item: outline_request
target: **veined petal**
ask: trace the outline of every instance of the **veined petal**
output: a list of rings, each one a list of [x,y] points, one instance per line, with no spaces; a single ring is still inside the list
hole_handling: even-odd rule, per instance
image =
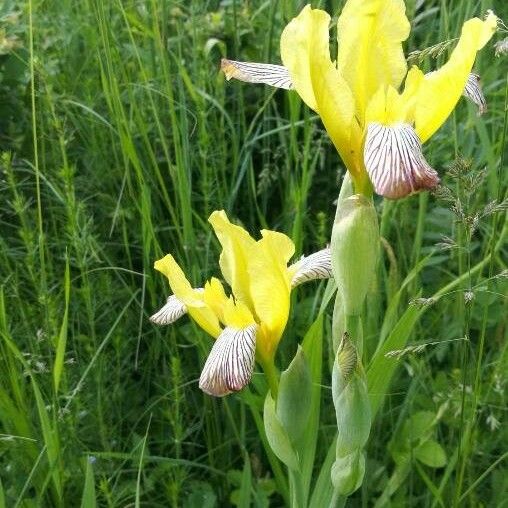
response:
[[[318,279],[324,279],[332,277],[331,254],[331,248],[326,248],[306,257],[303,257],[298,261],[289,267],[290,272],[293,274],[291,280],[291,289],[305,282]]]
[[[154,263],[154,268],[167,276],[171,288],[175,297],[185,305],[189,314],[201,328],[214,337],[216,337],[220,334],[221,330],[218,317],[212,309],[204,302],[203,293],[203,289],[193,289],[183,272],[172,256],[169,254]]]
[[[403,0],[348,0],[345,5],[338,20],[337,32],[338,40],[338,53],[337,62],[339,71],[344,77],[353,93],[356,103],[356,113],[362,125],[366,106],[378,87],[390,85],[398,89],[407,71],[407,66],[402,47],[402,42],[408,38],[410,31],[410,25],[405,13],[405,6]]]
[[[241,389],[248,384],[251,378],[255,362],[256,340],[257,325],[252,325],[242,329],[226,327],[215,342],[207,359],[200,377],[199,386],[206,394],[220,397]]]
[[[434,188],[439,182],[439,178],[435,170],[428,164],[423,155],[420,142],[413,128],[408,124],[401,123],[389,126],[382,125],[378,123],[373,123],[368,126],[364,150],[364,160],[366,168],[376,192],[384,197],[398,199],[418,190]]]
[[[241,62],[222,58],[221,63],[221,69],[224,73],[228,81],[233,78],[245,82],[266,84],[276,88],[280,88],[288,90],[293,88],[292,82],[287,69],[283,66],[279,65],[248,62]]]
[[[497,17],[491,12],[484,21],[476,18],[467,21],[463,26],[461,36],[447,63],[437,71],[427,74],[420,84],[417,94],[415,112],[415,127],[422,144],[433,135],[446,120],[453,110],[464,90],[477,53],[490,39],[496,30],[497,24]]]
[[[470,73],[467,80],[463,95],[475,104],[478,108],[478,115],[481,115],[487,111],[487,104],[482,90],[480,76],[474,73]]]
[[[353,96],[345,80],[331,61],[329,47],[329,28],[330,16],[324,10],[312,9],[308,4],[285,28],[281,37],[281,56],[283,64],[289,71],[295,89],[305,103],[319,114],[327,131],[345,163],[352,172],[358,171],[357,162],[361,154],[361,131],[354,117],[355,106]]]
[[[166,325],[171,324],[187,313],[187,309],[184,303],[180,300],[174,295],[170,295],[167,300],[166,304],[158,311],[150,317],[150,321],[158,325]]]
[[[212,226],[223,248],[219,262],[224,277],[232,289],[235,298],[241,301],[252,308],[252,299],[249,290],[249,275],[247,271],[249,251],[256,242],[244,229],[230,222],[224,210],[213,212],[208,219]]]

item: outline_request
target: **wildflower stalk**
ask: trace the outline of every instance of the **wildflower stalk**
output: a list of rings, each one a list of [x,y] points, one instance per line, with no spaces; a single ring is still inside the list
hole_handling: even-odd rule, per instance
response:
[[[371,197],[360,194],[351,195],[352,191],[349,180],[345,180],[338,200],[331,245],[333,274],[338,288],[334,312],[333,323],[341,328],[334,331],[334,344],[338,343],[338,334],[342,335],[336,353],[332,374],[332,391],[336,414],[338,430],[336,446],[336,459],[331,472],[332,482],[337,493],[347,497],[360,487],[365,471],[365,458],[363,450],[370,432],[371,422],[371,411],[367,390],[366,379],[362,364],[363,340],[362,311],[367,292],[373,280],[379,254],[379,225]]]
[[[279,375],[274,363],[272,359],[271,361],[262,361],[262,367],[268,383],[273,400],[277,400],[278,392],[279,379]]]

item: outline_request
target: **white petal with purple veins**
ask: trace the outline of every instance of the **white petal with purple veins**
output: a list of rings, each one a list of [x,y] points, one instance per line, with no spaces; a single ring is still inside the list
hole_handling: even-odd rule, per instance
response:
[[[180,300],[174,295],[170,295],[167,300],[166,304],[157,312],[150,317],[150,321],[158,325],[167,325],[172,323],[187,313],[187,309],[184,303]]]
[[[487,104],[481,87],[481,83],[480,76],[474,73],[470,73],[464,90],[463,95],[474,103],[478,106],[478,114],[481,115],[487,111]]]
[[[420,141],[415,131],[411,125],[402,123],[387,126],[377,123],[372,123],[368,126],[364,149],[364,162],[368,173],[376,192],[384,197],[398,199],[420,190],[434,188],[439,182],[438,174],[428,163],[423,155]]]
[[[305,282],[312,280],[329,278],[332,276],[331,257],[331,252],[330,248],[326,248],[306,257],[303,257],[289,268],[295,270],[291,282],[291,287],[293,288]]]
[[[207,359],[199,380],[199,387],[207,394],[220,397],[240,390],[248,384],[251,378],[255,362],[256,338],[257,325],[254,324],[242,329],[226,327],[216,340]]]
[[[228,81],[232,78],[245,82],[266,84],[274,87],[290,90],[293,86],[288,69],[280,65],[256,63],[252,62],[242,62],[225,59],[221,60],[221,69],[225,74]]]

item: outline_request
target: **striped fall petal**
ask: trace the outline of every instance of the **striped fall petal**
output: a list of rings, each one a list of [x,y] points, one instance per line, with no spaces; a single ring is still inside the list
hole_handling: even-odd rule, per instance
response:
[[[158,311],[150,317],[150,321],[160,326],[172,324],[181,317],[187,313],[187,308],[183,302],[174,295],[170,295],[167,299],[166,304]]]
[[[221,59],[221,69],[228,80],[233,78],[244,82],[264,84],[269,85],[276,88],[280,88],[288,90],[294,88],[288,70],[284,66],[271,64],[266,64],[250,62],[242,62],[225,59]]]
[[[291,287],[294,288],[305,282],[318,279],[326,279],[332,277],[331,254],[330,248],[326,248],[306,257],[302,257],[299,261],[293,264],[291,268],[295,270],[294,274],[291,280]]]
[[[424,189],[432,189],[440,182],[437,172],[428,164],[423,155],[420,141],[414,129],[408,124],[400,123],[388,126],[377,123],[371,123],[368,127],[365,141],[364,154],[365,166],[376,192],[385,197],[395,199],[403,197],[413,192]]]
[[[254,324],[242,329],[226,327],[215,341],[201,374],[198,386],[207,394],[219,397],[241,390],[249,383],[253,372],[255,362],[256,340],[257,325]]]
[[[479,75],[474,73],[470,73],[467,80],[463,95],[471,101],[478,106],[478,115],[484,114],[487,110],[487,105],[482,89],[481,84],[481,80]]]

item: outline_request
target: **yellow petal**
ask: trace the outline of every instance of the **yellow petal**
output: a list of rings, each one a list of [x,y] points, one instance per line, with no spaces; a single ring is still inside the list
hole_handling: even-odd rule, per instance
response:
[[[224,309],[224,324],[228,327],[239,329],[245,328],[256,323],[250,311],[246,305],[239,301],[235,301],[231,296],[227,302]]]
[[[330,59],[329,44],[329,28],[330,16],[324,11],[312,8],[308,5],[285,28],[281,37],[281,57],[284,65],[289,71],[295,89],[307,105],[319,114],[328,133],[348,168],[354,173],[357,169],[360,152],[361,134],[354,118],[354,101],[349,87]]]
[[[220,321],[224,324],[224,309],[228,301],[228,298],[225,293],[222,283],[218,279],[213,277],[211,280],[206,283],[204,288],[203,295],[203,300],[207,306],[212,309],[217,316]]]
[[[290,303],[291,276],[286,264],[294,253],[294,243],[286,236],[278,232],[262,230],[262,237],[250,251],[249,268],[251,284],[250,291],[253,298],[255,311],[261,328],[261,332],[258,338],[258,345],[261,355],[265,358],[270,358],[273,354],[286,325],[289,313]]]
[[[252,300],[249,291],[249,277],[247,269],[248,257],[248,251],[255,244],[255,240],[249,235],[249,233],[239,226],[232,224],[224,211],[216,211],[210,215],[209,220],[223,248],[219,261],[221,269],[225,279],[231,287],[235,298],[241,301],[251,308]]]
[[[155,262],[154,268],[167,276],[171,288],[175,296],[185,304],[189,314],[201,328],[214,337],[217,337],[221,332],[218,317],[210,307],[204,302],[203,295],[203,291],[192,288],[192,287],[181,269],[172,256],[168,254],[163,258]]]
[[[363,127],[365,110],[370,99],[381,85],[390,85],[398,89],[407,71],[407,67],[401,43],[406,40],[410,31],[410,25],[405,13],[405,6],[403,0],[348,0],[338,20],[338,69],[344,77],[353,93],[356,104],[356,113]]]
[[[280,44],[281,58],[284,66],[288,69],[293,82],[293,86],[305,103],[312,109],[317,111],[317,103],[314,94],[310,72],[310,60],[311,54],[310,39],[309,35],[313,29],[313,24],[315,17],[314,12],[308,4],[295,19],[293,19],[285,28],[281,36]],[[319,11],[326,26],[326,35],[328,39],[328,25],[329,19],[324,11]]]
[[[484,21],[474,18],[464,23],[460,39],[452,53],[448,62],[438,70],[425,76],[418,89],[415,113],[415,123],[416,131],[423,143],[433,135],[446,120],[453,110],[463,92],[477,53],[490,39],[496,30],[497,24],[497,17],[491,12]]]

